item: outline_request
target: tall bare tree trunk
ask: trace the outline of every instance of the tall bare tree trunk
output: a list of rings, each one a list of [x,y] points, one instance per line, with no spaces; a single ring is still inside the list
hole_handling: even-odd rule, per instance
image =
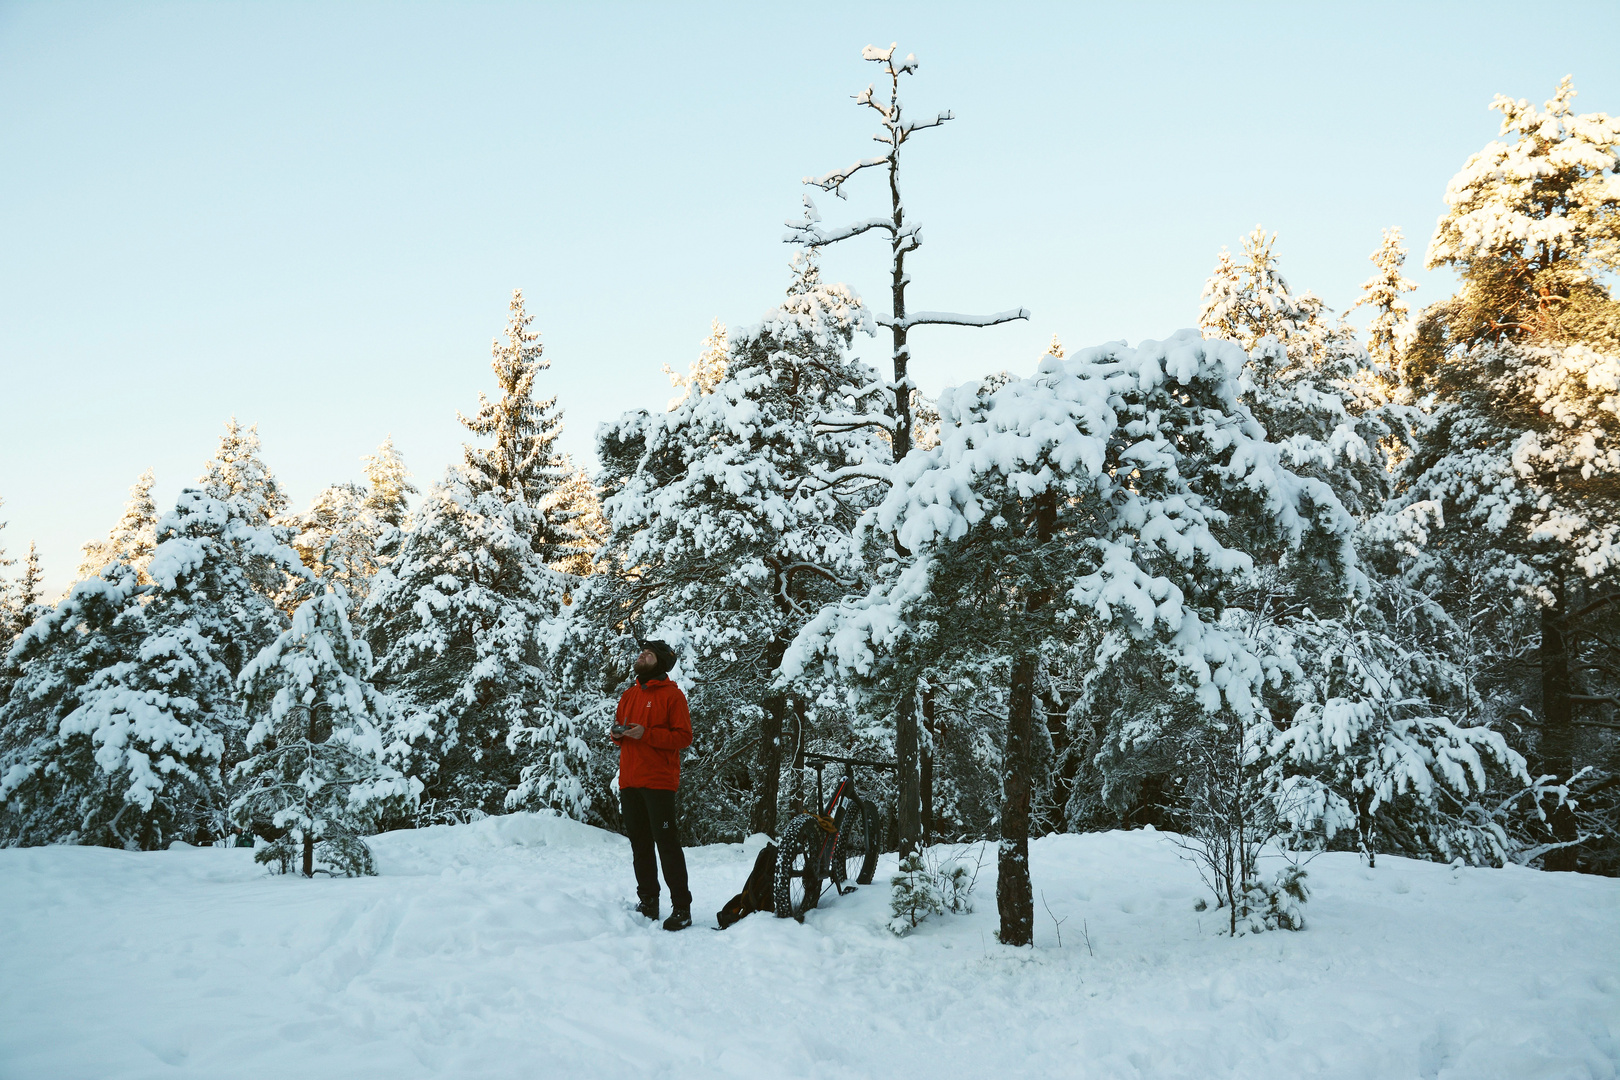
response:
[[[750,831],[775,837],[777,833],[781,767],[781,739],[788,702],[787,696],[768,697],[762,704],[765,711],[756,766],[754,801],[751,811]]]
[[[896,756],[899,768],[898,787],[899,804],[897,817],[899,854],[902,859],[917,850],[920,835],[919,792],[919,748],[916,694],[913,686],[908,685],[900,701],[897,713]]]
[[[1030,757],[1032,736],[1034,679],[1037,657],[1033,651],[1023,651],[1014,658],[1010,689],[1005,749],[1002,774],[1003,788],[998,859],[997,903],[1000,920],[999,940],[1004,944],[1018,946],[1033,944],[1033,895],[1028,863],[1030,814],[1032,793]]]
[[[1541,638],[1538,650],[1542,704],[1542,729],[1539,749],[1543,769],[1565,779],[1574,771],[1574,735],[1568,648],[1563,626],[1564,598],[1560,589],[1558,608],[1543,610],[1541,620]],[[1556,808],[1548,817],[1556,841],[1567,842],[1577,839],[1577,825],[1572,810],[1567,805]],[[1573,846],[1550,851],[1543,860],[1546,870],[1571,871],[1576,870],[1576,857]]]
[[[922,699],[922,737],[920,759],[920,814],[922,843],[926,847],[934,842],[934,761],[933,744],[936,731],[934,688],[931,681],[925,684]]]
[[[754,798],[750,814],[750,832],[776,836],[777,831],[782,752],[781,741],[785,718],[789,708],[788,695],[774,694],[763,699],[761,705],[765,713],[760,730],[760,740],[754,773]],[[787,639],[779,636],[771,641],[762,658],[768,678],[776,672],[786,651]]]

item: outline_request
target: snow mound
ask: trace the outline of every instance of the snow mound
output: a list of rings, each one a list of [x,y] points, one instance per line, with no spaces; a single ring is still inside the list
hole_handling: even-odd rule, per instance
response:
[[[622,836],[560,816],[549,811],[504,814],[465,824],[433,826],[421,829],[392,831],[369,839],[381,875],[433,873],[446,867],[488,862],[500,849],[546,848],[582,850],[629,847]]]

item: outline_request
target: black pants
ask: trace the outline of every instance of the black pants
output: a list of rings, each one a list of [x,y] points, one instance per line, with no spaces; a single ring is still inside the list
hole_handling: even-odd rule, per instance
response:
[[[687,869],[677,830],[675,807],[675,792],[642,788],[629,788],[620,790],[621,805],[626,834],[631,844],[638,899],[656,902],[660,894],[657,868],[661,864],[674,908],[690,908],[692,900],[688,887]]]

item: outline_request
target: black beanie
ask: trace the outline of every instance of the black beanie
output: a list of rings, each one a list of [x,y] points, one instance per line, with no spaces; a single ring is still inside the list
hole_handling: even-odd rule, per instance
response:
[[[660,639],[639,642],[641,650],[648,650],[653,652],[658,662],[660,676],[667,676],[677,662],[677,656],[673,649],[664,641]]]

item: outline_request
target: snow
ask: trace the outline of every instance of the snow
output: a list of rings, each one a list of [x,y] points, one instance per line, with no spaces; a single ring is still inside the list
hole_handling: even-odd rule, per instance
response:
[[[724,933],[711,932],[712,912],[741,887],[760,841],[688,851],[699,927],[670,935],[634,916],[628,844],[619,836],[546,815],[517,814],[375,838],[380,877],[345,880],[268,877],[245,850],[183,848],[148,854],[69,846],[0,850],[0,1076],[17,1079],[170,1077],[868,1077],[872,1076],[1321,1077],[1615,1077],[1620,1046],[1620,880],[1515,869],[1464,869],[1387,857],[1370,871],[1353,854],[1325,854],[1310,864],[1306,931],[1227,939],[1215,911],[1195,912],[1200,882],[1164,835],[1150,831],[1045,837],[1030,845],[1035,888],[1062,928],[1039,907],[1034,950],[997,946],[992,858],[973,893],[976,914],[935,916],[901,939],[888,932],[888,889],[877,886],[829,899],[801,925],[756,914]]]

